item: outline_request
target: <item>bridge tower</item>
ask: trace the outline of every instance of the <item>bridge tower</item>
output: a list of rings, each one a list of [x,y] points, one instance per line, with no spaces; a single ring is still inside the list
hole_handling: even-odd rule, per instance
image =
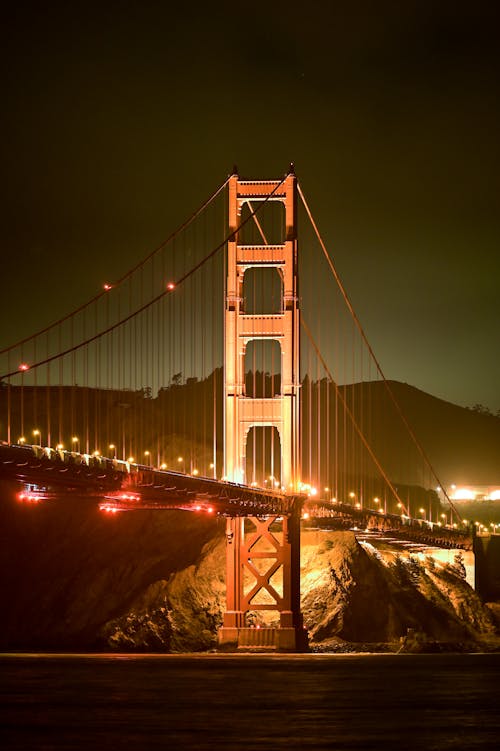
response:
[[[270,427],[278,431],[281,454],[281,491],[297,493],[299,480],[299,328],[296,199],[296,177],[292,169],[284,180],[260,181],[241,180],[235,170],[229,181],[229,240],[227,250],[224,377],[225,388],[224,445],[224,474],[231,482],[250,482],[245,464],[247,439],[251,427]],[[293,650],[301,648],[304,638],[300,608],[300,503],[297,499],[292,513],[277,521],[276,517],[258,518],[227,518],[227,563],[226,567],[227,607],[219,642],[236,644],[241,647],[262,646]],[[245,391],[245,351],[250,341],[278,341],[280,348],[281,372],[281,393],[268,398],[247,395]],[[244,275],[250,268],[277,269],[281,281],[282,297],[279,312],[248,313],[244,296]],[[258,204],[264,202],[281,202],[284,206],[284,235],[277,244],[268,244],[258,218]],[[272,628],[248,628],[245,615],[251,610],[273,610],[279,612],[279,626]],[[241,230],[243,207],[248,205],[247,222],[256,222],[263,244],[244,244]]]

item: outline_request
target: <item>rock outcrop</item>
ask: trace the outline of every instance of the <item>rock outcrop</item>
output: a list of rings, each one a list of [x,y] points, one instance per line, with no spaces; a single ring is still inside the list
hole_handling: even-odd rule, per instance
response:
[[[474,641],[495,634],[494,622],[490,612],[464,578],[462,565],[439,564],[430,557],[406,556],[392,553],[385,557],[368,543],[358,543],[353,532],[316,532],[303,536],[302,608],[306,625],[313,643],[337,637],[354,643],[396,642],[410,630],[426,634],[430,640],[446,642]]]
[[[23,507],[4,497],[0,506],[0,592],[3,614],[0,620],[0,649],[100,649],[184,652],[215,648],[224,608],[225,586],[224,520],[182,512],[146,512],[106,515],[97,510],[94,503],[78,499],[47,507]],[[394,553],[383,555],[369,544],[358,542],[353,532],[305,530],[302,536],[302,611],[312,645],[327,645],[334,640],[356,644],[395,644],[411,630],[434,642],[476,644],[494,637],[496,626],[491,612],[465,581],[460,563],[443,565],[430,558],[406,557]]]

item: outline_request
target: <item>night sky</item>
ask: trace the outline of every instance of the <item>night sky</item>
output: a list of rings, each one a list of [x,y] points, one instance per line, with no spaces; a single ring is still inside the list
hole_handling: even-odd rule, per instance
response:
[[[339,272],[386,376],[461,405],[483,404],[493,411],[500,409],[500,365],[499,58],[498,20],[493,2],[326,2],[305,2],[299,12],[292,3],[195,3],[145,2],[122,3],[10,3],[2,12],[2,78],[0,347],[33,332],[97,293],[105,281],[118,277],[167,237],[226,177],[235,163],[246,178],[281,178],[291,161]]]

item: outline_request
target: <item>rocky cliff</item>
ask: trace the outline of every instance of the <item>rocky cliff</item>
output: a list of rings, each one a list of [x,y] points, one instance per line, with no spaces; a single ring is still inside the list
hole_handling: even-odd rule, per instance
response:
[[[191,651],[215,648],[222,618],[225,590],[224,521],[186,512],[141,512],[110,515],[100,513],[92,502],[76,498],[56,506],[22,507],[4,491],[0,508],[0,594],[3,608],[0,624],[0,649],[89,649]],[[429,558],[405,557],[395,554],[383,555],[367,543],[358,543],[353,532],[306,530],[302,536],[302,609],[312,645],[327,648],[339,643],[395,643],[410,630],[425,633],[427,641],[472,645],[494,640],[495,628],[492,614],[466,582],[460,565],[442,565]]]

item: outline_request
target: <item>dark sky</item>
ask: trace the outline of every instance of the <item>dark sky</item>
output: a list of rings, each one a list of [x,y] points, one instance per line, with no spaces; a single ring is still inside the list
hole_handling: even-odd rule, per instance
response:
[[[96,293],[104,281],[119,276],[166,237],[223,181],[236,162],[242,175],[253,178],[281,178],[291,160],[355,308],[386,375],[462,405],[484,404],[494,411],[500,408],[499,285],[500,260],[499,161],[499,25],[494,3],[424,2],[305,2],[298,11],[291,2],[253,3],[171,3],[146,1],[122,3],[10,3],[2,18],[2,142],[0,347],[36,330]]]

